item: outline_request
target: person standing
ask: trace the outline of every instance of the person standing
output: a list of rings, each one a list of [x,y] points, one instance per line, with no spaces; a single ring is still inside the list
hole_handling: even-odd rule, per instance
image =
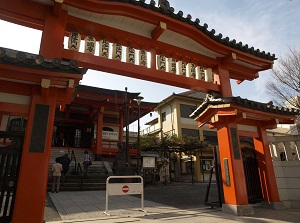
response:
[[[53,176],[52,179],[52,193],[54,193],[56,191],[57,194],[59,191],[60,184],[61,172],[63,170],[62,166],[63,165],[58,162],[58,158],[56,158],[55,162],[52,167],[53,174],[51,175]]]
[[[62,169],[63,167],[62,173],[62,177],[64,178],[68,172],[69,170],[69,165],[71,162],[70,157],[69,159],[67,152],[66,154],[62,155],[64,156],[58,157],[58,161],[61,165],[62,163]]]
[[[89,167],[92,163],[91,161],[91,157],[88,153],[88,151],[87,151],[84,152],[83,161],[83,165],[84,169],[83,172],[84,176],[87,176],[88,170],[88,165]]]

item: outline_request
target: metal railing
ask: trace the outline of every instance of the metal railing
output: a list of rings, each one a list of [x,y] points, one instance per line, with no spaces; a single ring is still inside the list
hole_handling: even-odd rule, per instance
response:
[[[73,149],[71,152],[71,163],[74,158],[75,165],[74,174],[76,175],[80,175],[80,190],[82,190],[83,186],[83,173],[82,168],[80,162],[77,162],[76,157],[74,151]],[[69,152],[69,147],[68,150]]]

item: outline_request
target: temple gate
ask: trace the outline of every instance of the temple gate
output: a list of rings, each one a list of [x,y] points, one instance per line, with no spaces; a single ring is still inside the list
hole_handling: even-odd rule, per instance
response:
[[[32,55],[1,48],[0,55],[0,87],[1,91],[0,116],[13,115],[27,118],[21,164],[12,222],[17,223],[42,222],[44,209],[49,158],[55,110],[58,106],[63,111],[66,105],[72,101],[72,96],[79,81],[87,69],[102,71],[203,92],[217,92],[223,97],[232,97],[230,80],[235,79],[239,84],[246,80],[252,80],[259,77],[258,72],[272,68],[275,56],[219,34],[215,34],[215,30],[208,30],[208,24],[200,25],[200,20],[188,14],[184,16],[182,11],[175,12],[168,1],[159,0],[157,7],[154,0],[147,4],[144,0],[136,1],[128,0],[116,1],[100,0],[96,1],[90,0],[1,0],[0,5],[0,19],[43,31],[39,55]],[[248,203],[247,192],[239,143],[238,136],[253,137],[259,167],[261,171],[263,198],[267,203],[279,202],[278,194],[269,152],[266,129],[280,123],[293,123],[295,112],[273,113],[271,120],[269,114],[240,106],[234,107],[230,104],[198,112],[194,116],[200,124],[209,123],[218,129],[219,146],[222,163],[222,171],[225,203],[223,209],[237,214],[254,211]],[[256,131],[250,131],[242,127],[250,126]],[[68,46],[64,46],[64,41],[68,37]],[[81,43],[85,44],[82,51]]]

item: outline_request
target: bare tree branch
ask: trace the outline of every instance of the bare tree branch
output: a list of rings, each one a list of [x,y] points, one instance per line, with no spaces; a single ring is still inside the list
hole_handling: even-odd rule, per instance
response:
[[[271,75],[271,79],[266,83],[267,92],[273,97],[272,99],[276,104],[281,105],[292,107],[300,108],[299,100],[294,97],[300,96],[300,50],[295,49],[290,47],[288,53],[284,57],[279,59],[276,66],[272,70]],[[289,102],[289,105],[285,104]]]

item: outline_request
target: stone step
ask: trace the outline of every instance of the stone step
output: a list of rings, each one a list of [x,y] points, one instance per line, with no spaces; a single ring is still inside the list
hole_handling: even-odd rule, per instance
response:
[[[61,184],[60,190],[66,191],[71,190],[69,191],[80,190],[105,190],[106,184],[106,178],[111,175],[114,175],[111,168],[111,164],[105,161],[95,161],[93,151],[89,150],[88,151],[92,159],[92,165],[88,167],[88,176],[83,178],[83,182],[81,184],[81,174],[79,170],[75,174],[75,162],[74,157],[69,166],[69,171],[66,177],[65,176],[64,184]],[[48,190],[51,191],[52,185],[52,177],[50,176],[52,171],[52,166],[56,158],[62,156],[67,153],[68,155],[72,151],[71,147],[69,151],[67,147],[61,147],[57,148],[52,148],[51,151],[49,167],[49,171]],[[73,149],[76,160],[80,165],[83,172],[83,156],[85,149]],[[70,154],[68,158],[71,158]]]
[[[106,179],[108,176],[97,177],[89,176],[81,178],[80,176],[66,176],[63,183],[60,184],[60,190],[63,191],[85,190],[105,190],[106,188]],[[48,181],[48,185],[47,187],[48,191],[51,191],[52,189],[52,181],[51,176]],[[82,184],[81,182],[82,179]]]

